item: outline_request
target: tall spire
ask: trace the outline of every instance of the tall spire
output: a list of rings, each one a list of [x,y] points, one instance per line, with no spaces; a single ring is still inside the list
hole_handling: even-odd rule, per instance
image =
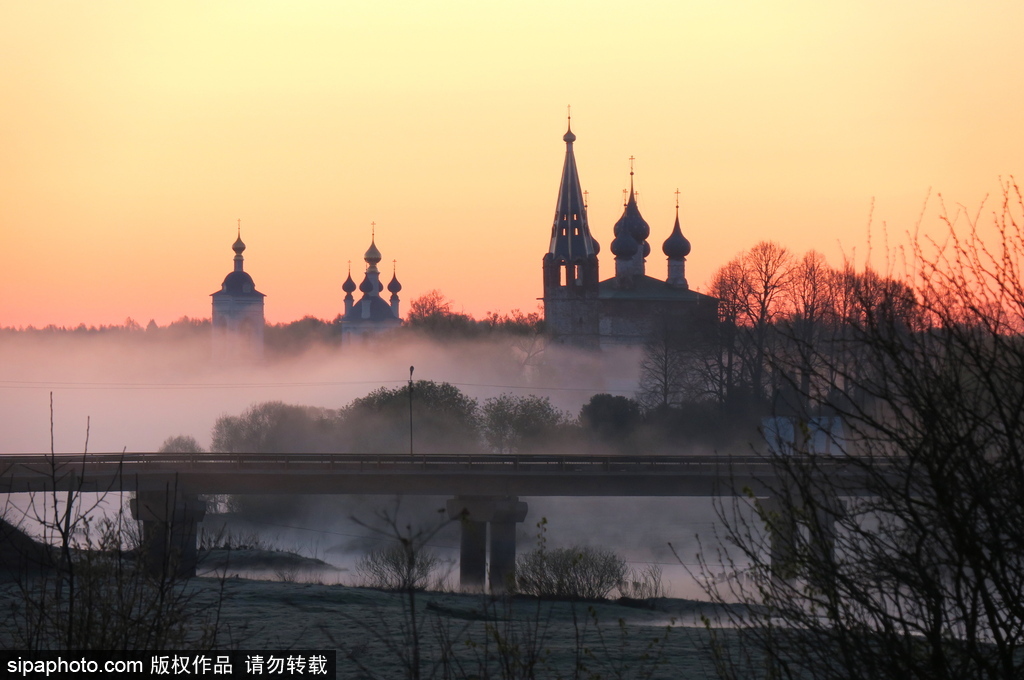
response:
[[[549,252],[555,259],[567,262],[584,260],[597,254],[601,249],[590,233],[586,212],[586,206],[578,174],[573,147],[576,137],[571,128],[571,115],[563,140],[566,144],[566,151],[552,230]]]

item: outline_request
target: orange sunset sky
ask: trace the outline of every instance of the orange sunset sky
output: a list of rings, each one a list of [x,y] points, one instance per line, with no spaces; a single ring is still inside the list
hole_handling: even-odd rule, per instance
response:
[[[60,2],[0,2],[0,326],[103,324],[210,316],[210,296],[230,269],[236,219],[241,218],[247,269],[265,294],[268,322],[290,321],[308,314],[332,320],[343,308],[341,285],[350,259],[358,282],[373,221],[385,263],[397,258],[404,304],[431,289],[440,289],[466,312],[535,310],[563,156],[566,106],[571,103],[580,176],[590,196],[590,228],[602,245],[602,276],[614,272],[608,248],[634,155],[640,207],[652,230],[648,272],[665,277],[661,243],[671,230],[676,188],[681,190],[683,232],[694,244],[687,271],[690,284],[704,290],[713,271],[742,249],[769,238],[800,251],[815,247],[837,264],[845,253],[864,259],[872,202],[875,248],[884,222],[892,239],[912,228],[931,190],[923,225],[937,228],[938,193],[951,205],[999,207],[1000,178],[1024,177],[1024,3],[989,1],[806,1],[674,0],[663,2],[348,2]]]

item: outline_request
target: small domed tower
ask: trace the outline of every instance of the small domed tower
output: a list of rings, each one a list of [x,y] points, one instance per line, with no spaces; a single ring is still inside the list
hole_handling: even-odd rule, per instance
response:
[[[354,299],[352,294],[357,288],[351,276],[351,261],[349,261],[348,268],[348,274],[346,279],[342,286],[342,290],[346,293],[344,300],[345,310],[345,314],[348,314],[351,310],[354,303]]]
[[[359,340],[398,326],[402,323],[398,313],[398,292],[402,288],[394,276],[387,289],[392,293],[390,305],[380,295],[384,288],[380,280],[379,264],[383,256],[375,244],[375,233],[372,233],[370,246],[364,255],[366,267],[364,277],[358,288],[362,294],[359,301],[352,303],[352,293],[356,289],[350,274],[343,287],[346,293],[345,304],[345,313],[342,319],[342,333],[343,343]]]
[[[240,219],[236,239],[232,247],[234,254],[234,269],[224,279],[220,290],[212,294],[213,355],[216,360],[239,360],[244,361],[263,357],[264,324],[264,294],[256,290],[253,279],[244,269],[243,253],[246,247],[240,236]]]
[[[670,287],[688,290],[688,284],[685,277],[685,261],[691,250],[691,244],[683,235],[680,229],[678,191],[677,189],[676,213],[674,226],[670,235],[663,244],[663,251],[668,261],[668,273],[666,282]]]
[[[397,278],[396,269],[396,262],[393,261],[393,276],[387,287],[388,290],[391,294],[390,301],[392,309],[396,317],[399,317],[399,301],[398,293],[403,289]]]

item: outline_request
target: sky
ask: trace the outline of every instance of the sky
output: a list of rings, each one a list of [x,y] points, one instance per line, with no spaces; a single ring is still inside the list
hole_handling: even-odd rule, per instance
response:
[[[374,222],[386,279],[395,259],[404,303],[436,288],[467,313],[536,311],[564,151],[567,105],[571,105],[576,154],[594,235],[603,246],[602,275],[614,272],[608,249],[634,157],[640,209],[651,226],[649,274],[665,277],[660,245],[671,229],[678,188],[683,232],[694,245],[686,269],[691,286],[704,290],[713,272],[741,250],[769,238],[800,252],[817,248],[835,265],[916,227],[935,228],[938,205],[998,208],[1002,180],[1024,175],[1024,42],[1024,3],[1005,1],[674,0],[663,2],[386,2],[62,2],[0,2],[0,326],[103,324],[210,316],[210,297],[231,268],[237,220],[247,247],[245,265],[265,298],[268,322],[287,322],[309,315],[332,320],[341,310],[348,261],[358,282]]]

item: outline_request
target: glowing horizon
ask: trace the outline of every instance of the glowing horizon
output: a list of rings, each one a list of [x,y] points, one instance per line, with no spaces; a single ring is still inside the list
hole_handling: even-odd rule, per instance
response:
[[[607,248],[634,155],[641,211],[651,226],[649,273],[664,277],[661,243],[672,228],[676,189],[681,190],[683,231],[693,245],[686,276],[698,290],[736,253],[766,238],[797,251],[820,250],[836,266],[845,254],[863,260],[869,245],[869,218],[879,252],[883,223],[893,239],[914,228],[929,193],[922,228],[937,228],[938,193],[974,212],[1003,179],[1023,173],[1024,135],[1019,122],[1024,53],[1014,29],[1024,23],[1024,6],[1000,3],[862,3],[838,8],[805,0],[769,5],[654,1],[627,10],[612,2],[487,6],[459,1],[393,6],[260,2],[83,5],[8,3],[0,7],[0,85],[7,96],[0,123],[0,326],[95,325],[210,317],[210,296],[230,270],[236,219],[241,219],[246,268],[265,295],[267,322],[287,322],[309,315],[330,320],[341,312],[347,261],[358,278],[374,221],[384,276],[396,259],[404,314],[410,300],[437,288],[468,313],[534,311],[541,292],[540,260],[547,247],[563,154],[566,104],[572,104],[575,150],[594,235],[602,245],[602,279],[614,271]]]

